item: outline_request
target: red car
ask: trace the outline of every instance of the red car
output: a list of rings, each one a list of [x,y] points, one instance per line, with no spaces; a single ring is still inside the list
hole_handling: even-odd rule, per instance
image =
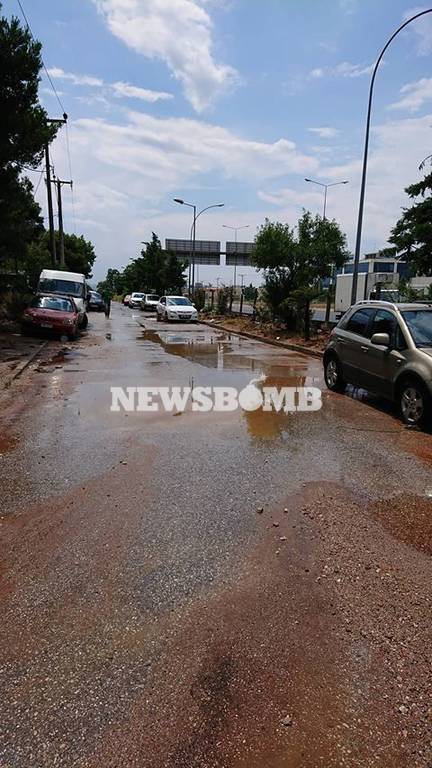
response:
[[[22,329],[23,333],[27,333],[37,331],[41,332],[48,331],[61,336],[66,335],[71,341],[77,337],[78,329],[79,315],[75,304],[72,299],[65,297],[49,295],[38,295],[33,298],[29,306],[24,312],[22,318]]]

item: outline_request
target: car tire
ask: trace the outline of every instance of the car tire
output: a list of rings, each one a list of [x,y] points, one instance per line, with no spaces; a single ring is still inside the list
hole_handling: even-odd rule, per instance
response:
[[[76,341],[77,337],[77,333],[75,330],[75,332],[67,334],[68,340],[71,342]]]
[[[402,382],[398,388],[398,404],[403,421],[409,426],[417,427],[421,428],[431,423],[431,418],[432,404],[431,397],[426,387],[421,380],[414,378],[407,378]]]
[[[326,384],[328,389],[335,392],[343,393],[346,388],[346,383],[343,378],[339,360],[333,355],[329,355],[324,362],[324,375]]]
[[[156,314],[157,323],[158,322],[160,322],[161,321],[161,317],[158,311]]]
[[[164,319],[165,322],[168,322],[169,321],[168,314],[169,313],[165,312]]]
[[[88,319],[87,314],[84,314],[82,322],[80,327],[84,330],[87,328],[88,324]]]

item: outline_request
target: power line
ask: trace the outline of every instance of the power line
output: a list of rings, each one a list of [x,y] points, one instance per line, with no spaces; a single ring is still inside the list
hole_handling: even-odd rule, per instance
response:
[[[43,177],[44,171],[44,169],[42,169],[41,173],[33,194],[36,195],[37,192],[39,188],[41,181]]]
[[[73,179],[71,157],[69,137],[68,125],[66,122],[66,142],[70,179]],[[73,226],[74,232],[76,235],[76,218],[75,209],[74,192],[73,185],[71,185],[71,198],[72,208]]]
[[[42,64],[48,80],[51,86],[56,98],[63,113],[67,112],[66,111],[61,101],[57,91],[43,59],[42,57]],[[27,28],[33,40],[35,40],[33,33],[26,15],[22,5],[21,0],[17,0],[20,9],[24,20],[27,26]]]

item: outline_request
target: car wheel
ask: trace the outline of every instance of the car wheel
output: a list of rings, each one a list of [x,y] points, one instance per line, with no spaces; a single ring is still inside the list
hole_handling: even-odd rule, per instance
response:
[[[75,341],[77,338],[77,333],[75,330],[74,332],[67,334],[68,340],[71,342]]]
[[[346,387],[346,383],[343,379],[340,364],[338,360],[335,356],[331,355],[325,361],[325,381],[328,388],[332,391],[343,393]]]
[[[165,322],[168,322],[168,314],[169,313],[165,312],[164,319]]]
[[[419,380],[413,379],[407,379],[401,386],[399,390],[399,404],[402,417],[406,425],[423,427],[430,417],[431,409],[431,398],[425,386]]]
[[[156,314],[157,323],[158,322],[160,322],[161,321],[161,317],[158,311]]]
[[[81,324],[81,328],[84,329],[86,329],[88,325],[88,319],[87,314],[84,314],[83,319]]]

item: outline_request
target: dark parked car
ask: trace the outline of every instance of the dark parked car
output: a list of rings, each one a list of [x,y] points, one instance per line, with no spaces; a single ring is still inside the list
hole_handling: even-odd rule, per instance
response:
[[[88,300],[88,310],[90,311],[105,312],[105,303],[100,293],[93,291],[89,291]]]
[[[32,300],[29,306],[23,313],[21,324],[23,333],[29,333],[34,332],[43,333],[47,332],[61,336],[66,335],[70,340],[74,340],[78,334],[79,314],[73,299],[61,296],[47,295],[37,295]]]
[[[383,301],[362,301],[351,307],[333,330],[324,354],[324,367],[326,384],[331,390],[343,392],[347,384],[363,388],[396,402],[406,424],[424,426],[432,424],[432,304],[391,303]]]

